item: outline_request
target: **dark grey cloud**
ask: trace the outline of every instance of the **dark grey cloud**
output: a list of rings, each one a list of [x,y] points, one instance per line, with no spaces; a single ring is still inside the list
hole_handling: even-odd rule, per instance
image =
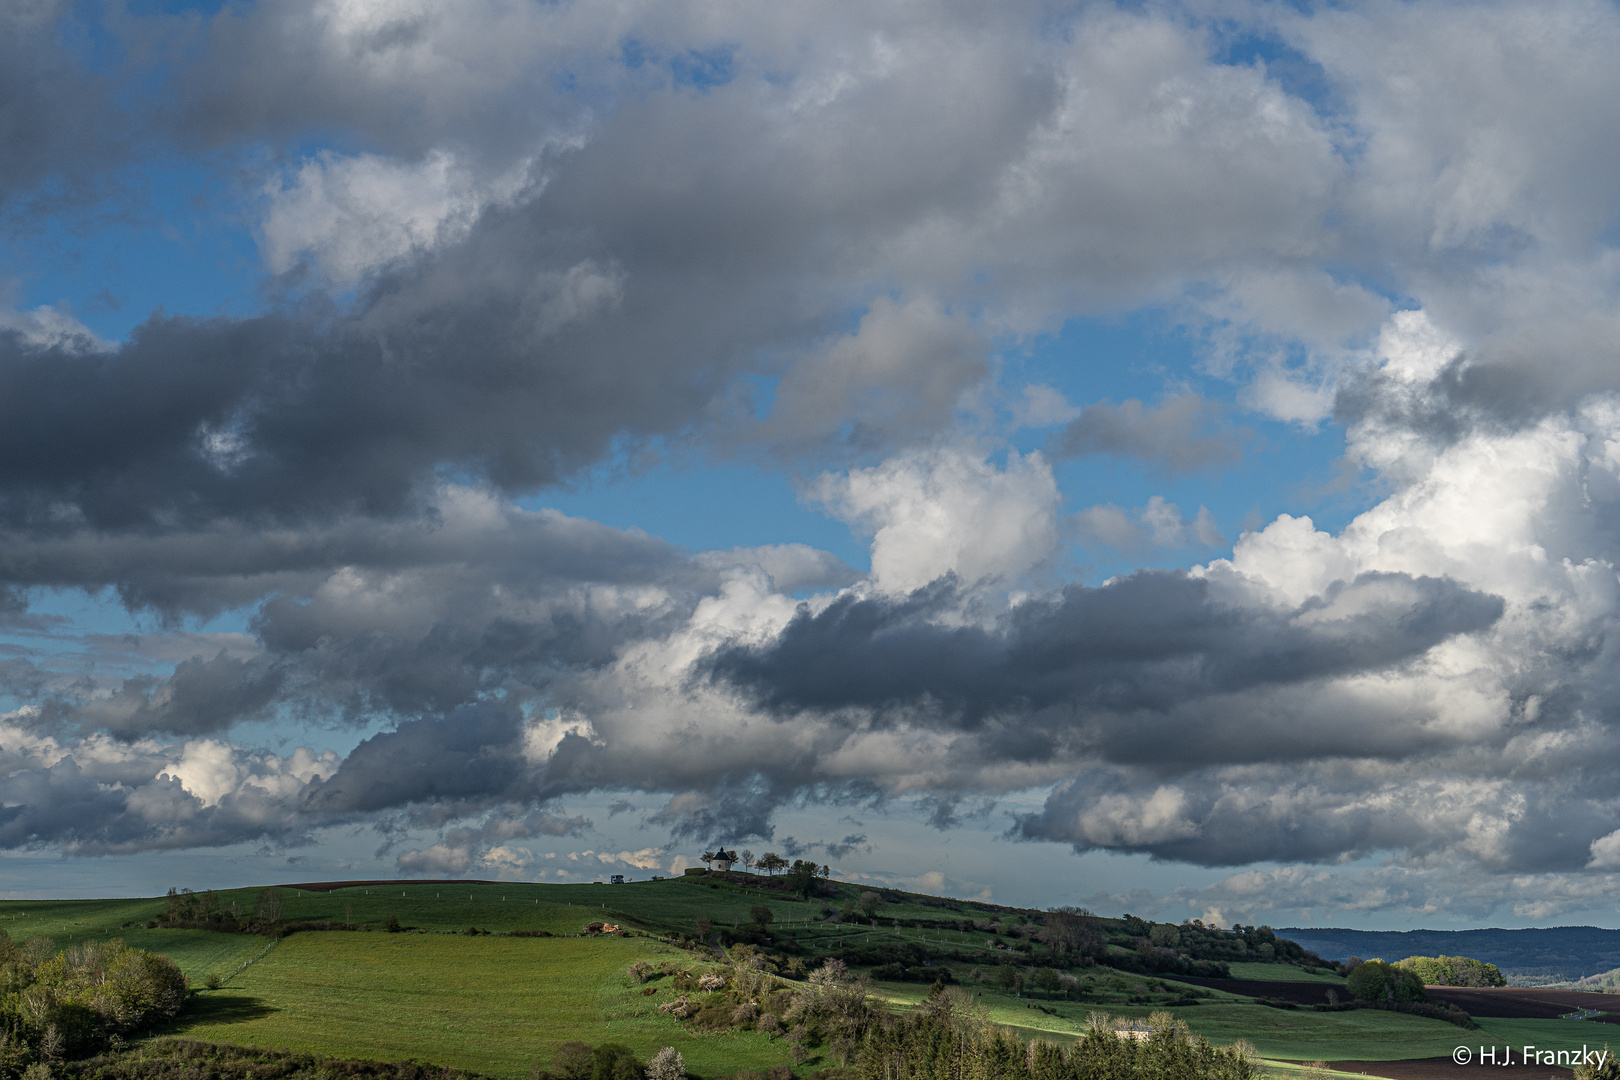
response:
[[[1099,769],[1088,771],[1059,786],[1036,813],[1019,816],[1010,833],[1021,839],[1068,843],[1077,851],[1104,849],[1149,854],[1158,858],[1206,866],[1239,866],[1258,862],[1321,863],[1399,850],[1412,860],[1441,859],[1463,850],[1491,871],[1529,874],[1578,872],[1589,864],[1592,839],[1620,827],[1620,815],[1605,794],[1609,781],[1590,778],[1503,790],[1494,778],[1460,779],[1450,775],[1455,764],[1442,757],[1419,754],[1374,772],[1357,762],[1316,763],[1283,775],[1233,769],[1207,769],[1169,778],[1161,770]],[[1479,828],[1488,822],[1493,834],[1488,843],[1479,842]],[[1615,752],[1613,736],[1603,740],[1602,753]],[[1461,800],[1459,787],[1473,786]]]
[[[480,477],[506,493],[537,490],[618,449],[674,437],[750,452],[763,440],[787,455],[870,455],[934,436],[986,370],[987,343],[953,311],[1033,281],[1062,282],[1060,292],[1131,279],[1149,291],[1185,273],[1185,255],[1213,240],[1266,250],[1315,217],[1319,174],[1334,167],[1304,110],[1251,147],[1243,136],[1267,88],[1214,85],[1210,125],[1232,136],[1169,150],[1206,206],[1193,222],[1161,222],[1163,191],[1136,205],[1134,174],[1166,164],[1133,135],[1144,100],[1132,89],[1099,82],[1085,93],[1120,93],[1125,115],[1095,112],[1098,142],[1120,150],[1054,173],[1053,197],[1014,217],[992,246],[973,234],[1004,197],[1007,171],[1045,153],[1076,56],[1044,42],[1028,53],[1039,11],[1012,18],[997,34],[945,7],[934,32],[910,36],[894,70],[804,109],[782,96],[774,24],[749,25],[756,51],[741,48],[737,79],[699,93],[624,66],[622,27],[581,9],[556,37],[553,13],[479,10],[453,25],[430,13],[376,23],[362,10],[267,6],[220,12],[173,61],[173,92],[215,136],[288,138],[335,127],[399,153],[402,169],[423,164],[429,137],[452,147],[518,141],[535,154],[534,174],[508,195],[470,206],[465,230],[414,246],[366,280],[352,308],[285,302],[258,319],[152,319],[108,356],[0,342],[1,521],[59,533],[77,521],[98,528],[145,529],[228,520],[293,522],[410,513],[437,476]],[[1143,56],[1143,79],[1179,84],[1203,59],[1147,22],[1101,19],[1079,49]],[[569,108],[594,115],[587,129],[547,120],[523,139],[483,115],[535,115],[529,89],[554,84],[553,66],[586,56],[604,78],[601,100],[576,88]],[[739,374],[783,374],[781,413],[760,424]],[[843,63],[838,48],[802,56],[797,92],[811,93]],[[711,46],[666,22],[641,44],[666,57]],[[1087,229],[1140,264],[1136,273],[1097,275]],[[1121,220],[1152,226],[1161,243],[1115,233]],[[841,345],[850,312],[865,309],[873,322]],[[467,152],[481,192],[499,169]],[[1073,236],[1058,248],[1041,248],[1059,219]],[[381,192],[366,205],[385,218],[390,210]]]
[[[254,656],[194,655],[163,678],[146,675],[111,681],[87,671],[55,671],[18,656],[0,674],[9,693],[41,704],[33,723],[109,730],[129,739],[153,732],[193,735],[221,731],[276,704],[310,716],[365,723],[381,716],[441,715],[493,692],[528,701],[561,672],[604,664],[624,641],[669,633],[733,572],[758,573],[791,589],[848,583],[856,573],[834,557],[797,544],[689,556],[662,540],[548,512],[529,514],[477,492],[447,488],[425,522],[348,519],[325,528],[259,530],[226,525],[180,537],[79,531],[54,541],[17,537],[0,559],[5,571],[38,585],[94,587],[97,574],[110,570],[123,580],[125,602],[176,619],[188,613],[212,614],[274,592],[252,615]],[[625,603],[622,589],[659,596],[658,603]],[[126,646],[115,659],[125,663],[140,654]]]
[[[955,598],[952,584],[945,581],[901,599],[842,597],[817,614],[804,608],[778,638],[763,647],[728,647],[708,662],[712,674],[754,694],[763,707],[783,712],[866,708],[907,715],[918,708],[939,713],[944,722],[973,727],[1003,711],[1019,714],[1061,706],[1081,715],[1090,710],[1163,712],[1202,698],[1385,669],[1414,659],[1454,635],[1486,630],[1502,615],[1503,601],[1443,579],[1365,573],[1290,611],[1223,604],[1210,581],[1179,572],[1141,571],[1100,587],[1068,586],[1055,599],[1026,601],[994,629],[943,624],[934,617]],[[1047,750],[1032,732],[1006,732],[1004,739],[1031,738],[1022,753]]]
[[[304,800],[305,807],[318,814],[337,815],[400,808],[417,802],[474,809],[518,792],[525,771],[521,756],[513,753],[521,736],[522,716],[494,705],[468,705],[444,717],[415,720],[367,739],[348,755],[336,774],[312,785]]]
[[[65,200],[77,203],[101,193],[96,172],[118,163],[130,147],[131,128],[140,126],[139,118],[121,114],[115,103],[115,83],[85,64],[84,27],[65,0],[28,0],[0,9],[0,210],[12,215],[9,224],[27,227],[26,219],[15,216],[20,204],[59,205]],[[77,52],[68,43],[79,43]]]
[[[1175,474],[1236,464],[1252,432],[1229,425],[1222,407],[1195,394],[1181,392],[1151,407],[1134,398],[1116,404],[1106,400],[1087,406],[1082,413],[1048,441],[1047,454],[1058,459],[1098,454],[1135,458]]]
[[[65,714],[85,729],[103,729],[116,736],[136,737],[157,733],[192,737],[220,732],[239,721],[257,718],[278,701],[286,675],[285,669],[264,657],[243,661],[221,652],[210,660],[198,656],[179,662],[168,678],[141,676],[125,680],[108,698],[93,700]]]

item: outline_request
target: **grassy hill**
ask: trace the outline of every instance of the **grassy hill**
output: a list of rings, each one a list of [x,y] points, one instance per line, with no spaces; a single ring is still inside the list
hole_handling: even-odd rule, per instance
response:
[[[1182,931],[1129,919],[1083,919],[1107,954],[1103,962],[1051,950],[1050,935],[1037,934],[1045,913],[883,890],[875,918],[848,912],[866,889],[833,881],[809,901],[789,895],[776,883],[739,874],[615,885],[484,883],[355,884],[340,888],[282,889],[284,922],[353,926],[349,929],[295,932],[283,938],[158,927],[165,899],[0,902],[0,925],[18,939],[47,935],[61,945],[112,938],[170,955],[196,983],[219,979],[167,1033],[210,1041],[379,1060],[415,1059],[493,1077],[525,1078],[566,1040],[622,1043],[644,1057],[666,1044],[680,1048],[690,1071],[705,1078],[791,1063],[786,1042],[735,1027],[703,1033],[657,1011],[674,993],[667,981],[641,985],[624,974],[637,959],[698,974],[723,966],[718,946],[729,940],[765,940],[749,914],[756,905],[770,908],[769,942],[784,969],[836,956],[877,977],[873,990],[897,1009],[913,1008],[927,994],[926,980],[947,969],[993,1020],[1025,1035],[1063,1041],[1078,1037],[1094,1009],[1136,1018],[1163,1009],[1218,1043],[1246,1037],[1269,1057],[1374,1060],[1443,1056],[1459,1043],[1583,1041],[1600,1046],[1615,1027],[1587,1022],[1499,1020],[1473,1033],[1424,1017],[1377,1012],[1318,1012],[1265,1007],[1212,981],[1196,987],[1175,979],[1176,947],[1256,957],[1290,948],[1252,935]],[[1343,986],[1335,970],[1234,958],[1223,963],[1236,980]],[[218,909],[251,915],[263,889],[222,890],[212,898]],[[1034,972],[1065,957],[1068,982],[1054,992],[1035,989]],[[587,922],[617,923],[629,936],[582,936]],[[832,1062],[820,1051],[796,1067],[801,1074]],[[1030,980],[1022,989],[1002,982],[1012,968]],[[878,961],[903,956],[901,980]],[[700,919],[710,928],[707,942],[692,940]],[[382,932],[390,918],[407,932]]]

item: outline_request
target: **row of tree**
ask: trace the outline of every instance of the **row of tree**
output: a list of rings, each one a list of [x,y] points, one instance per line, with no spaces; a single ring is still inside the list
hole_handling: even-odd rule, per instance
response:
[[[797,872],[804,867],[808,867],[811,874],[828,878],[832,872],[830,866],[817,864],[813,861],[795,860],[791,863],[782,856],[774,852],[768,852],[756,857],[752,851],[746,849],[739,853],[728,851],[722,847],[714,851],[706,851],[699,859],[710,867],[716,862],[742,863],[746,870],[759,870],[771,876],[784,871],[791,873]]]
[[[282,926],[284,915],[284,894],[280,888],[270,887],[260,893],[251,912],[244,910],[235,900],[226,906],[214,891],[195,892],[188,888],[170,888],[165,898],[164,911],[158,919],[148,925],[169,928],[201,929],[234,933],[274,933]]]
[[[1085,1036],[1067,1048],[1045,1040],[1026,1043],[1012,1033],[982,1021],[955,991],[937,988],[928,1005],[892,1024],[879,1026],[868,1034],[856,1059],[859,1080],[1248,1080],[1255,1075],[1256,1056],[1247,1046],[1216,1047],[1165,1014],[1157,1014],[1146,1023],[1117,1026],[1107,1015],[1095,1014]]]

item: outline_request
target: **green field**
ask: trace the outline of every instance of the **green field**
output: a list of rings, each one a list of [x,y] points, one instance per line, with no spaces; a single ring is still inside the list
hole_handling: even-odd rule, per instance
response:
[[[692,1073],[709,1077],[788,1062],[788,1047],[748,1031],[699,1035],[655,1011],[668,987],[646,996],[623,973],[634,959],[665,960],[694,971],[714,963],[712,953],[686,951],[647,935],[690,934],[699,918],[719,927],[747,924],[753,905],[770,906],[775,940],[794,938],[811,964],[819,952],[853,946],[923,943],[974,957],[949,964],[993,1021],[1032,1037],[1070,1039],[1081,1033],[1094,1009],[1129,1018],[1165,1008],[1217,1044],[1247,1038],[1269,1059],[1384,1060],[1443,1056],[1459,1045],[1602,1046],[1617,1029],[1589,1022],[1553,1020],[1485,1020],[1477,1033],[1427,1018],[1372,1011],[1322,1013],[1255,1006],[1247,997],[1099,966],[1075,970],[1084,1002],[1032,992],[1016,997],[994,985],[1000,965],[1040,963],[1021,938],[955,925],[966,918],[1008,929],[1019,914],[972,903],[911,896],[885,904],[874,920],[829,920],[828,911],[859,895],[861,888],[833,882],[838,895],[805,902],[744,882],[683,878],[618,885],[483,884],[358,886],[327,892],[284,889],[284,921],[353,925],[363,930],[302,931],[274,943],[264,937],[144,926],[163,912],[163,899],[0,902],[0,925],[20,941],[41,934],[61,944],[112,937],[171,956],[197,984],[216,974],[226,985],[200,993],[192,1010],[162,1034],[355,1058],[415,1059],[501,1078],[526,1077],[565,1040],[623,1043],[645,1058],[665,1044],[680,1049]],[[1343,984],[1339,976],[1278,964],[1232,963],[1235,979]],[[909,1008],[928,991],[919,983],[877,983],[874,989],[899,1009]],[[261,888],[216,893],[220,907],[252,914]],[[586,922],[616,922],[639,936],[592,938],[578,936]],[[390,916],[414,933],[376,932]],[[502,937],[505,931],[543,931],[555,937]],[[899,920],[953,922],[953,926],[900,926]],[[1169,1007],[1190,991],[1200,1004]],[[801,1072],[825,1063],[813,1056]],[[463,934],[471,926],[494,935]]]
[[[696,1037],[655,1010],[668,991],[646,997],[623,974],[635,959],[669,960],[696,970],[691,954],[645,939],[595,938],[537,939],[328,932],[292,935],[221,990],[202,993],[199,1008],[161,1034],[365,1059],[417,1059],[500,1077],[526,1077],[565,1040],[624,1043],[645,1058],[667,1044],[680,1049],[691,1070],[709,1076],[786,1062],[786,1047],[749,1032]]]

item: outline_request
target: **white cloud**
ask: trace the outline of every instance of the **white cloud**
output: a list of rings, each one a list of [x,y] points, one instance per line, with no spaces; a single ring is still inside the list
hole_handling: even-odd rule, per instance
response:
[[[529,184],[526,164],[495,177],[482,178],[448,151],[434,150],[415,163],[397,161],[373,154],[345,156],[326,150],[303,162],[292,176],[275,179],[264,190],[269,202],[260,228],[265,262],[275,273],[284,273],[308,256],[334,284],[348,285],[367,274],[464,237],[487,206],[508,204]],[[583,308],[600,306],[618,294],[614,280],[582,264],[558,282],[549,284],[537,315],[542,327],[559,325]]]
[[[811,491],[838,517],[872,534],[872,565],[874,585],[887,592],[907,592],[953,571],[967,585],[989,580],[1011,583],[1052,556],[1058,545],[1057,509],[1059,497],[1050,466],[1038,452],[1023,457],[1012,451],[1002,469],[960,450],[942,448],[902,455],[872,468],[854,470],[843,476],[824,474]]]
[[[466,849],[452,847],[439,843],[424,849],[404,851],[397,859],[397,866],[401,871],[409,873],[457,875],[465,873],[472,863],[472,857]]]
[[[28,311],[0,309],[0,332],[14,332],[28,345],[47,348],[58,348],[80,352],[106,352],[115,348],[114,343],[103,340],[68,311],[56,306],[44,305]]]

